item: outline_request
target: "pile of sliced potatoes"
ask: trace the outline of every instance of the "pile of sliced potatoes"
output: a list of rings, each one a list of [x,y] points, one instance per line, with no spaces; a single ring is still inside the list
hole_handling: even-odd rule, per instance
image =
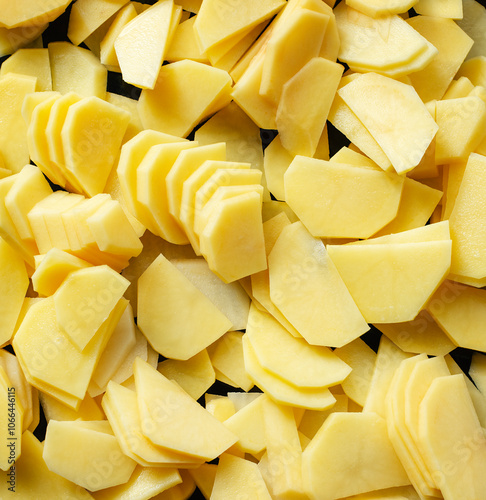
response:
[[[364,500],[484,500],[486,496],[486,192],[486,9],[475,0],[167,0],[144,3],[125,0],[20,0],[1,7],[0,19],[0,171],[0,470],[0,497],[28,499],[183,500],[200,495],[209,500],[257,499]],[[67,38],[49,41],[64,22]],[[335,147],[341,133],[349,146]],[[113,80],[124,82],[113,92]]]

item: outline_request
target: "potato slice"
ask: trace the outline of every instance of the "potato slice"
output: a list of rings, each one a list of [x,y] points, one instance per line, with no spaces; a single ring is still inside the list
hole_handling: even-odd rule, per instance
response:
[[[267,181],[268,189],[277,200],[285,201],[284,175],[294,158],[294,156],[284,148],[279,135],[278,134],[267,147],[264,152],[264,168],[265,176]]]
[[[185,454],[175,452],[153,444],[142,432],[141,416],[138,407],[136,392],[110,381],[106,392],[102,400],[102,406],[124,453],[129,457],[145,467],[156,466],[167,469],[179,466],[197,466],[201,461]]]
[[[486,394],[486,356],[482,354],[478,353],[474,353],[472,357],[469,373],[470,376],[483,395]]]
[[[81,96],[86,97],[96,96],[102,99],[106,98],[107,74],[107,70],[100,62],[98,58],[88,50],[73,45],[68,42],[51,42],[48,46],[52,77],[52,82],[53,90],[58,91],[62,94],[73,92]]]
[[[43,48],[42,49],[34,48],[19,49],[6,60],[2,64],[0,70],[0,77],[10,72],[20,74],[33,76],[37,78],[36,91],[52,91],[52,82],[48,50]]]
[[[191,358],[184,361],[167,359],[158,364],[157,370],[167,378],[174,381],[184,389],[193,399],[197,400],[215,383],[215,374],[207,351],[203,350]]]
[[[482,222],[482,216],[478,209],[482,201],[482,191],[477,189],[477,185],[481,185],[486,163],[486,157],[473,153],[469,157],[462,181],[449,219],[454,248],[452,256],[451,271],[452,275],[456,275],[467,278],[471,278],[480,280],[486,276],[486,268],[483,269],[483,257],[486,247],[483,242],[486,236]]]
[[[171,29],[173,24],[177,25],[182,11],[174,9],[174,0],[161,0],[126,24],[115,40],[114,46],[124,81],[143,88],[154,89],[163,60],[171,39]],[[147,38],[146,33],[152,33],[151,37]]]
[[[266,0],[258,2],[254,0],[249,1],[248,3],[235,5],[226,0],[220,2],[213,0],[205,0],[201,5],[194,28],[204,50],[209,48],[246,29],[251,28],[272,17],[285,5],[281,0]]]
[[[78,349],[82,352],[100,327],[107,319],[127,288],[129,282],[107,266],[96,266],[78,270],[70,274],[54,294],[54,301],[58,325],[63,330]]]
[[[404,173],[416,167],[420,162],[437,131],[438,127],[416,92],[411,86],[374,73],[368,73],[357,78],[340,89],[338,93],[361,121],[381,147],[398,173]],[[395,127],[389,128],[389,123],[394,123]]]
[[[254,385],[253,381],[248,375],[245,369],[242,340],[243,333],[235,331],[230,331],[210,346],[208,348],[208,352],[213,366],[217,374],[216,379],[223,381],[221,375],[228,379],[226,383],[231,382],[229,385],[242,388],[245,391],[249,391]]]
[[[320,240],[314,239],[300,222],[286,227],[282,231],[269,256],[270,290],[271,299],[304,338],[312,345],[342,346],[367,331],[368,326],[356,306]]]
[[[410,356],[410,354],[405,353],[383,334],[380,340],[367,394],[366,399],[363,405],[363,412],[374,412],[386,419],[385,401],[386,396],[394,374],[402,361]]]
[[[68,480],[49,470],[43,459],[43,445],[30,431],[26,431],[22,437],[22,454],[17,461],[15,465],[16,477],[15,486],[10,484],[6,481],[0,488],[1,495],[8,495],[7,488],[12,485],[15,489],[15,494],[21,497],[27,498],[32,496],[39,500],[47,500],[53,497],[60,498],[67,495],[80,500],[90,500],[93,498],[87,491]]]
[[[283,85],[282,92],[278,105],[276,117],[276,123],[283,146],[292,153],[313,156],[315,153],[327,119],[343,70],[341,65],[321,57],[315,57],[308,62],[290,79]],[[313,107],[307,104],[313,99],[314,95],[316,99]]]
[[[426,52],[430,45],[426,38],[413,29],[398,15],[389,13],[374,18],[360,12],[343,3],[334,10],[341,43],[339,53],[339,59],[346,63],[354,70],[360,70],[365,68],[369,71],[374,71],[391,76],[402,76],[408,73],[406,65]],[[429,63],[437,51],[435,50],[429,53],[422,67]],[[388,74],[392,71],[397,68],[402,68],[399,74]],[[401,45],[405,39],[405,45]]]
[[[409,19],[407,23],[438,49],[438,53],[430,63],[424,68],[409,75],[409,77],[413,86],[421,98],[425,102],[435,99],[441,99],[473,44],[473,40],[451,19],[427,16],[416,16]]]
[[[413,321],[398,323],[383,323],[375,325],[379,330],[405,352],[417,354],[424,353],[430,355],[439,356],[447,354],[457,347],[438,325],[426,310],[422,310]],[[429,302],[428,307],[436,301],[432,298]]]
[[[152,146],[141,161],[137,169],[137,197],[139,204],[144,208],[140,213],[142,222],[151,219],[147,226],[154,225],[157,229],[157,234],[173,244],[187,244],[189,241],[183,229],[169,211],[168,198],[164,190],[167,175],[181,151],[198,146],[197,142],[177,142]]]
[[[52,21],[62,14],[70,2],[67,0],[57,0],[49,1],[45,0],[39,1],[27,0],[23,0],[18,3],[7,6],[2,12],[0,16],[0,26],[4,26],[8,28],[23,27],[28,28],[41,22],[46,23]]]
[[[248,337],[244,335],[243,340],[243,346],[245,366],[249,376],[254,380],[255,384],[259,387],[274,400],[281,404],[301,408],[305,408],[319,410],[324,410],[329,408],[335,403],[335,399],[331,392],[326,388],[312,389],[306,389],[298,388],[282,380],[263,368],[256,357]]]
[[[138,464],[127,483],[107,488],[97,493],[97,500],[116,500],[125,497],[134,497],[142,495],[152,495],[154,499],[181,483],[181,477],[176,469],[169,469],[158,467],[143,467]]]
[[[29,93],[34,92],[36,87],[37,78],[32,76],[11,73],[0,77],[0,107],[1,111],[0,130],[0,148],[5,167],[15,173],[21,170],[25,165],[29,163],[29,155],[27,143],[27,126],[21,114],[21,110],[24,97]]]
[[[47,23],[40,22],[40,24],[30,26],[27,30],[22,27],[20,27],[9,29],[4,27],[0,27],[0,53],[2,57],[8,55],[13,54],[21,48],[23,47],[34,48],[42,48],[42,45],[34,46],[35,42],[39,42],[40,37],[47,27]]]
[[[136,464],[133,460],[124,455],[118,444],[117,439],[110,433],[102,432],[83,427],[79,421],[67,421],[63,422],[51,420],[47,427],[46,438],[43,453],[43,458],[50,470],[82,487],[95,491],[127,482],[135,468]],[[73,449],[78,450],[76,454],[71,453]],[[96,464],[101,464],[105,467],[102,469]]]
[[[225,71],[190,60],[184,60],[163,66],[160,70],[158,79],[153,89],[144,89],[139,100],[139,112],[144,127],[161,131],[185,138],[197,124],[205,118],[227,105],[230,100],[231,78]],[[197,89],[192,86],[192,81],[198,81]]]
[[[405,13],[413,7],[414,7],[417,2],[424,3],[423,0],[403,0],[395,2],[391,5],[385,0],[372,0],[367,2],[362,0],[348,0],[347,5],[371,17],[375,18],[386,15]],[[419,13],[423,14],[425,13],[421,12]]]
[[[419,416],[419,440],[424,458],[437,479],[438,485],[445,498],[453,498],[459,496],[472,497],[483,494],[486,489],[486,483],[482,471],[482,467],[486,460],[486,440],[470,398],[462,374],[435,378],[420,405]],[[453,412],[443,410],[449,405],[454,408]],[[458,458],[458,449],[460,454]]]
[[[250,299],[239,283],[235,282],[229,284],[225,283],[212,272],[204,259],[171,259],[171,263],[218,307],[223,313],[232,323],[232,329],[237,330],[242,330],[246,329],[250,304]]]
[[[249,495],[256,500],[270,500],[271,496],[263,479],[257,464],[247,460],[225,453],[220,457],[220,461],[217,469],[213,487],[211,493],[211,497],[215,500],[224,500],[228,495],[232,498],[236,498],[241,495]]]
[[[327,249],[330,258],[336,267],[350,293],[366,320],[371,323],[394,323],[408,321],[414,319],[447,275],[450,267],[451,249],[451,240],[443,240],[420,243],[397,243],[366,245],[328,245]],[[419,262],[429,270],[426,276],[417,274],[416,270]]]
[[[84,41],[104,23],[120,10],[128,0],[81,0],[72,7],[70,15],[67,35],[74,45],[79,45]]]
[[[341,97],[338,92],[335,96],[328,117],[329,121],[340,131],[354,144],[385,171],[392,169],[392,164],[382,149],[367,129]],[[359,74],[351,74],[343,77],[339,83],[338,90],[355,79],[359,78]]]
[[[371,413],[335,413],[331,414],[303,453],[304,486],[311,499],[321,500],[332,499],[389,487],[403,486],[410,483],[388,437],[385,420],[376,414]],[[353,481],[347,480],[352,470]]]
[[[14,328],[16,324],[29,283],[26,267],[22,257],[15,252],[4,239],[0,237],[0,267],[1,271],[0,286],[0,293],[1,315],[2,319],[0,333],[0,345],[4,345],[9,342],[14,332]]]
[[[141,417],[142,431],[154,444],[179,452],[210,460],[218,456],[237,441],[237,437],[227,429],[181,389],[147,364],[139,359],[135,361],[134,370],[138,402]],[[187,439],[187,432],[191,432],[191,439]]]
[[[24,408],[19,400],[17,400],[16,391],[11,382],[3,367],[0,366],[0,397],[1,403],[4,409],[4,413],[0,418],[0,439],[2,443],[2,450],[0,453],[0,469],[7,472],[21,454],[21,443],[23,423]]]
[[[260,192],[254,191],[220,201],[218,209],[212,212],[211,217],[201,234],[200,241],[201,252],[205,257],[211,270],[221,278],[224,282],[229,283],[263,270],[267,268],[261,214],[262,197]]]
[[[142,331],[156,351],[169,358],[185,360],[190,358],[215,341],[231,328],[231,323],[216,306],[161,254],[147,269],[140,278],[138,284],[138,324]],[[190,314],[187,314],[186,306],[188,299],[192,304]]]
[[[263,368],[287,382],[297,387],[308,388],[326,387],[339,384],[349,375],[351,369],[330,350],[324,347],[309,345],[305,340],[295,338],[289,333],[275,320],[271,316],[252,307],[250,313],[246,334],[250,341],[256,357]]]
[[[393,174],[388,174],[378,170],[296,156],[284,175],[285,197],[288,204],[299,217],[314,237],[335,237],[368,238],[395,218],[399,205],[404,182],[404,178]],[[353,200],[348,199],[350,191],[354,193]]]
[[[129,114],[125,111],[96,97],[89,97],[82,100],[70,106],[61,132],[65,162],[65,167],[77,180],[87,195],[92,196],[102,192],[113,166],[130,118]]]
[[[463,14],[462,18],[456,21],[460,28],[467,33],[468,36],[474,40],[474,44],[467,56],[467,60],[484,54],[483,50],[486,45],[483,28],[486,21],[486,9],[480,3],[475,0],[465,0],[462,2]]]
[[[265,399],[262,407],[268,465],[270,473],[268,477],[272,494],[276,497],[292,496],[296,498],[304,496],[304,491],[302,459],[302,451],[293,409],[287,406],[280,405],[269,399]]]
[[[26,165],[19,173],[10,189],[5,197],[5,205],[21,239],[33,242],[34,236],[28,218],[28,214],[34,205],[52,193],[50,186],[40,170],[32,165]]]

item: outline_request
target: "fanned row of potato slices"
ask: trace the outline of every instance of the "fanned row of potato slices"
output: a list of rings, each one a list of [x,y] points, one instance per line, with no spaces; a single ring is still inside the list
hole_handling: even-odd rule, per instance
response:
[[[167,500],[486,500],[486,8],[474,0],[20,0],[3,4],[0,13],[0,473],[0,499]]]

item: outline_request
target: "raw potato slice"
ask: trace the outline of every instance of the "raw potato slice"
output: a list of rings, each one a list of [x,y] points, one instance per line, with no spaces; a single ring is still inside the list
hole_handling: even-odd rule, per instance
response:
[[[96,97],[89,97],[82,100],[70,106],[61,132],[66,167],[74,176],[89,197],[102,192],[118,154],[130,117],[127,112]]]
[[[411,179],[407,177],[404,179],[400,202],[396,216],[393,220],[374,235],[374,237],[401,232],[423,226],[425,226],[441,199],[443,192]]]
[[[33,305],[28,311],[13,340],[13,346],[23,370],[32,385],[66,402],[73,408],[78,407],[85,395],[92,373],[115,326],[127,305],[127,301],[121,300],[114,309],[107,321],[103,324],[89,344],[82,353],[71,342],[66,334],[62,331],[57,323],[54,299],[49,297]],[[68,396],[60,398],[58,394]]]
[[[49,179],[54,183],[66,188],[66,177],[64,174],[64,165],[60,166],[53,162],[50,157],[48,138],[46,132],[47,125],[49,121],[51,111],[57,100],[61,98],[60,94],[56,92],[52,97],[46,99],[35,107],[32,113],[27,132],[27,136],[30,158]]]
[[[181,483],[181,477],[176,469],[167,469],[159,467],[143,467],[138,465],[135,469],[130,478],[126,483],[99,491],[96,495],[98,500],[116,500],[148,496],[151,498],[161,497],[165,491],[169,490]]]
[[[16,478],[15,483],[15,495],[21,498],[35,498],[38,500],[47,500],[54,498],[70,497],[79,500],[92,500],[93,497],[85,490],[55,473],[50,471],[46,465],[43,458],[43,444],[33,435],[31,431],[26,431],[22,437],[22,453],[15,465]],[[13,486],[6,481],[0,487],[0,493],[6,498],[13,493],[6,488]]]
[[[485,258],[486,252],[486,233],[483,216],[479,208],[483,202],[483,191],[478,186],[484,185],[486,172],[486,157],[473,153],[469,157],[462,181],[449,219],[450,223],[451,237],[453,241],[453,250],[451,268],[451,274],[480,280],[486,276]],[[458,278],[461,282],[463,278]]]
[[[472,357],[469,373],[470,377],[473,379],[474,383],[479,389],[483,395],[486,394],[486,355],[478,353],[474,353]]]
[[[180,220],[184,182],[194,173],[200,168],[205,161],[226,161],[226,146],[224,142],[202,146],[192,149],[181,151],[166,177],[166,182],[168,201],[170,213],[178,220]]]
[[[152,130],[144,130],[127,142],[122,146],[117,168],[117,173],[123,197],[129,211],[137,218],[143,209],[138,201],[137,192],[137,170],[144,157],[151,147],[158,144],[164,144],[176,142],[184,142],[184,139]]]
[[[427,360],[427,356],[423,354],[418,356],[414,356],[402,362],[396,371],[391,382],[386,399],[386,417],[390,439],[410,479],[416,490],[426,497],[430,496],[435,497],[439,496],[436,481],[427,466],[420,452],[417,442],[413,439],[405,421],[406,402],[405,397],[405,389],[412,372],[419,362]]]
[[[284,84],[276,115],[276,123],[280,138],[284,147],[293,154],[300,154],[310,156],[314,156],[321,136],[344,68],[339,64],[320,57],[315,57],[307,63],[289,80]]]
[[[266,370],[260,365],[249,340],[245,335],[243,338],[243,347],[246,371],[250,377],[254,380],[255,384],[273,399],[280,404],[302,408],[320,410],[324,410],[330,408],[335,403],[335,399],[331,392],[326,388],[312,389],[306,389],[298,388],[282,380]]]
[[[217,469],[213,487],[211,493],[211,499],[216,500],[224,500],[228,498],[238,498],[239,496],[246,495],[255,500],[268,500],[272,499],[257,464],[245,459],[237,457],[228,453],[221,455]]]
[[[227,429],[194,400],[175,384],[171,382],[160,373],[138,358],[134,365],[135,382],[143,432],[153,443],[175,451],[199,457],[209,461],[220,455],[237,441],[237,437]]]
[[[467,60],[479,56],[484,55],[484,49],[486,46],[486,39],[483,27],[486,20],[486,9],[480,3],[475,0],[463,0],[462,4],[463,12],[463,18],[456,21],[459,26],[468,36],[474,40],[473,46],[467,56]]]
[[[368,238],[395,218],[399,205],[404,182],[404,177],[374,169],[364,168],[300,156],[296,156],[284,174],[285,199],[291,208],[299,217],[313,236],[333,238]],[[349,192],[353,192],[353,197],[350,201]]]
[[[304,485],[307,493],[313,500],[331,500],[379,489],[409,485],[409,480],[388,438],[385,420],[376,414],[371,413],[335,413],[331,414],[303,453]],[[351,473],[353,480],[348,480]]]
[[[437,480],[438,485],[445,499],[462,498],[479,498],[486,493],[486,480],[483,473],[483,468],[486,461],[486,439],[478,419],[467,390],[463,375],[453,375],[437,378],[433,381],[420,406],[419,415],[419,440],[424,458]],[[454,408],[454,411],[443,411],[448,408]]]
[[[54,302],[56,310],[56,315],[59,327],[64,331],[77,348],[82,352],[101,326],[107,319],[118,302],[122,297],[129,284],[127,280],[107,266],[97,266],[81,269],[70,274],[54,294]]]
[[[144,88],[154,89],[167,47],[170,43],[171,26],[178,23],[181,12],[175,11],[173,0],[161,0],[136,17],[126,25],[116,39],[114,45],[119,65],[125,82]],[[173,16],[178,12],[178,17]],[[146,35],[150,33],[150,38]]]
[[[418,2],[424,3],[424,0],[402,0],[396,1],[391,4],[386,0],[347,0],[346,4],[354,9],[374,18],[386,15],[406,13],[409,10]]]
[[[265,433],[263,417],[263,408],[269,396],[256,393],[228,393],[230,400],[232,400],[236,410],[236,413],[224,421],[225,426],[238,436],[238,441],[235,445],[234,449],[255,455],[257,455],[266,449]],[[257,395],[254,399],[245,406],[241,408],[237,408],[234,400],[231,396],[242,394],[246,397],[249,395]]]
[[[79,421],[67,421],[63,422],[52,420],[48,424],[44,446],[43,455],[44,460],[51,471],[91,491],[95,491],[127,482],[135,468],[136,464],[133,460],[124,455],[112,433],[85,428]]]
[[[141,161],[137,169],[137,197],[139,204],[143,206],[143,211],[140,212],[142,224],[146,219],[152,219],[146,226],[154,226],[158,229],[157,234],[171,243],[184,245],[190,243],[183,229],[169,212],[168,197],[165,188],[167,175],[181,151],[198,146],[197,142],[190,142],[179,142],[152,146]]]
[[[449,272],[451,253],[451,240],[433,241],[434,242],[361,245],[328,245],[327,249],[330,257],[337,269],[350,293],[368,323],[393,323],[409,321],[414,319]],[[416,273],[418,265],[429,270],[426,275]]]
[[[284,148],[278,134],[271,143],[266,148],[264,154],[264,170],[267,183],[269,190],[276,199],[281,201],[285,201],[284,175],[289,166],[294,158],[295,157]]]
[[[197,400],[215,383],[215,373],[208,354],[205,349],[188,360],[184,361],[174,360],[168,359],[158,364],[157,370],[167,378],[174,381],[184,389],[193,399]]]
[[[67,42],[53,42],[48,45],[52,77],[52,84],[53,90],[58,91],[62,94],[70,92],[74,92],[81,96],[86,97],[95,96],[103,99],[106,97],[107,75],[107,70],[100,62],[98,58],[88,50],[73,45]]]
[[[4,26],[8,28],[23,27],[27,29],[33,25],[39,24],[40,22],[45,23],[52,21],[62,14],[70,2],[67,0],[22,0],[14,4],[10,4],[3,9],[0,18],[0,26]]]
[[[215,341],[231,328],[231,323],[208,298],[204,295],[174,266],[161,254],[147,269],[138,281],[138,325],[156,351],[169,358],[185,360],[190,358]],[[188,303],[192,304],[189,311],[186,307]]]
[[[451,282],[446,282],[435,293],[427,307],[429,312],[456,346],[482,351],[486,351],[486,342],[484,338],[482,325],[486,316],[486,291],[484,290]],[[453,300],[444,300],[445,295],[449,290],[453,295]]]
[[[196,125],[206,117],[224,107],[230,100],[231,78],[225,71],[190,60],[184,60],[163,66],[160,70],[158,79],[153,89],[144,89],[139,100],[139,112],[144,127],[182,137],[186,137]],[[193,82],[198,82],[197,88],[193,86]]]
[[[24,409],[20,402],[16,400],[16,389],[12,387],[12,384],[4,369],[0,365],[0,400],[4,410],[3,414],[0,418],[0,440],[2,444],[2,449],[0,453],[0,469],[7,472],[21,454],[21,445],[23,421]]]
[[[342,347],[335,349],[334,353],[349,366],[352,370],[348,377],[341,384],[343,392],[353,401],[361,406],[365,405],[371,385],[373,371],[376,364],[377,355],[362,339],[358,338]]]
[[[278,104],[280,99],[283,85],[308,63],[312,59],[318,56],[330,16],[306,9],[299,9],[294,16],[278,30],[274,34],[267,45],[260,88],[260,94],[268,97]]]
[[[419,164],[437,131],[438,127],[416,92],[411,86],[374,73],[366,73],[340,89],[338,93],[361,121],[381,147],[390,160],[396,171],[401,174],[411,170]],[[390,127],[391,122],[394,126]]]
[[[428,64],[437,51],[428,52],[430,44],[427,40],[413,29],[398,15],[388,15],[380,16],[374,19],[342,3],[334,10],[341,43],[339,53],[339,59],[348,64],[353,70],[360,71],[364,69],[394,76],[403,76],[407,74],[407,65],[425,53],[427,53],[427,57],[422,66]],[[398,74],[393,74],[397,68],[401,69]]]
[[[344,284],[321,241],[312,237],[300,221],[284,228],[268,257],[270,278],[270,297],[275,305],[310,344],[337,347],[344,345],[366,332],[369,328]]]
[[[4,345],[9,342],[13,334],[29,284],[29,279],[24,261],[21,256],[0,237],[0,316],[2,320],[0,324],[0,345]]]
[[[213,212],[200,237],[201,252],[205,257],[211,270],[221,278],[225,283],[229,283],[261,271],[267,268],[261,213],[262,199],[261,193],[254,191],[221,201]]]
[[[439,356],[447,354],[457,347],[438,325],[426,310],[422,310],[413,321],[398,323],[384,323],[375,325],[379,330],[405,352],[417,354],[424,353],[435,356]],[[428,308],[434,304],[436,299],[432,298],[428,304]],[[446,284],[451,283],[446,281],[439,289],[443,291]]]
[[[40,37],[47,27],[47,24],[37,24],[29,27],[27,30],[22,27],[13,28],[11,29],[0,27],[0,53],[2,57],[8,55],[15,53],[21,47],[42,48],[40,45],[34,46],[35,43],[39,41]]]
[[[363,412],[374,412],[386,419],[385,399],[393,377],[395,372],[403,360],[411,356],[404,352],[393,342],[384,335],[382,335],[379,344],[367,395],[363,407]]]
[[[459,25],[464,31],[464,28],[460,22],[463,18],[463,4],[462,0],[450,0],[446,2],[439,0],[419,0],[414,7],[415,12],[421,15],[435,17],[440,17],[453,19],[459,21]]]
[[[324,387],[340,384],[349,374],[351,369],[330,350],[324,347],[312,346],[302,339],[297,339],[289,333],[275,320],[269,315],[260,311],[253,306],[250,310],[248,326],[246,333],[252,345],[255,355],[262,367],[289,383],[301,388]]]
[[[37,92],[44,91],[52,91],[52,82],[48,50],[44,48],[40,49],[36,48],[27,48],[25,49],[19,49],[6,60],[2,64],[0,68],[0,77],[10,72],[20,74],[33,76],[37,78],[36,89]]]
[[[202,51],[201,50],[197,42],[194,26],[196,16],[181,22],[177,27],[172,40],[168,48],[165,59],[170,62],[174,62],[179,60],[188,59],[203,63],[209,63],[207,54]]]
[[[213,367],[218,373],[217,379],[221,380],[220,375],[226,377],[232,386],[239,387],[248,392],[254,385],[253,381],[248,375],[245,369],[242,341],[243,333],[235,331],[230,331],[210,346],[208,347],[208,351]]]
[[[227,0],[204,0],[198,13],[196,22],[194,28],[204,50],[206,50],[234,35],[251,28],[274,16],[286,3],[281,0],[249,0],[243,4],[239,3],[235,4]]]
[[[424,37],[438,49],[438,53],[428,65],[419,71],[409,74],[410,81],[420,97],[425,102],[435,99],[441,99],[446,91],[473,44],[473,40],[462,31],[452,19],[424,16],[415,16],[407,21],[409,25]]]
[[[5,197],[5,205],[21,239],[33,241],[34,237],[28,218],[28,214],[34,205],[52,193],[50,186],[40,170],[32,165],[26,165],[19,173],[14,183]]]
[[[366,155],[374,161],[385,171],[389,171],[392,167],[391,162],[368,130],[344,101],[340,96],[338,91],[335,96],[329,114],[329,121]],[[359,77],[359,74],[352,74],[342,77],[338,90],[348,83]]]
[[[25,165],[29,163],[29,154],[27,142],[27,126],[22,116],[21,111],[24,98],[26,95],[35,91],[36,87],[37,78],[32,76],[22,75],[11,73],[0,77],[0,149],[2,156],[4,167],[15,173],[19,172]]]
[[[84,41],[101,26],[104,22],[109,20],[114,14],[126,4],[128,0],[78,0],[71,9],[67,34],[69,38],[74,45],[79,45]]]
[[[270,489],[275,498],[304,498],[304,492],[302,458],[302,450],[293,409],[289,407],[280,405],[267,398],[263,403],[263,415],[269,475],[267,477]]]
[[[91,266],[91,264],[77,257],[57,248],[53,248],[43,256],[38,265],[36,264],[36,269],[32,277],[32,282],[34,290],[41,296],[49,296],[54,294],[61,284],[70,273],[79,269]]]
[[[237,330],[244,330],[247,326],[250,303],[250,299],[238,281],[227,285],[211,271],[207,263],[204,259],[171,259],[171,263],[203,293],[207,296],[232,323],[232,329]]]
[[[138,405],[136,392],[120,385],[110,381],[106,392],[102,400],[102,406],[124,453],[142,466],[176,467],[181,466],[197,466],[201,461],[185,454],[179,453],[154,445],[142,432],[142,424]]]

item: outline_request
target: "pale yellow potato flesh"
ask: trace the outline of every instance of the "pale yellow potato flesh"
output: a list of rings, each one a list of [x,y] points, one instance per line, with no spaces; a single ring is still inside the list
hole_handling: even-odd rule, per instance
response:
[[[332,413],[303,453],[304,484],[307,494],[313,499],[320,500],[333,499],[383,488],[408,485],[409,481],[388,437],[385,420],[374,413]],[[348,480],[348,474],[352,471],[353,481]]]
[[[270,290],[271,299],[289,321],[310,344],[337,347],[345,344],[365,333],[369,328],[344,284],[323,243],[312,236],[299,221],[283,229],[269,256]],[[287,273],[290,268],[292,274]]]
[[[161,254],[147,269],[140,278],[138,284],[138,325],[156,351],[170,358],[183,360],[188,359],[202,350],[215,341],[231,328],[231,321],[174,266]],[[188,300],[191,304],[191,313],[186,315],[186,306]],[[181,315],[173,315],[174,310],[179,310]],[[166,297],[161,302],[161,296]]]

